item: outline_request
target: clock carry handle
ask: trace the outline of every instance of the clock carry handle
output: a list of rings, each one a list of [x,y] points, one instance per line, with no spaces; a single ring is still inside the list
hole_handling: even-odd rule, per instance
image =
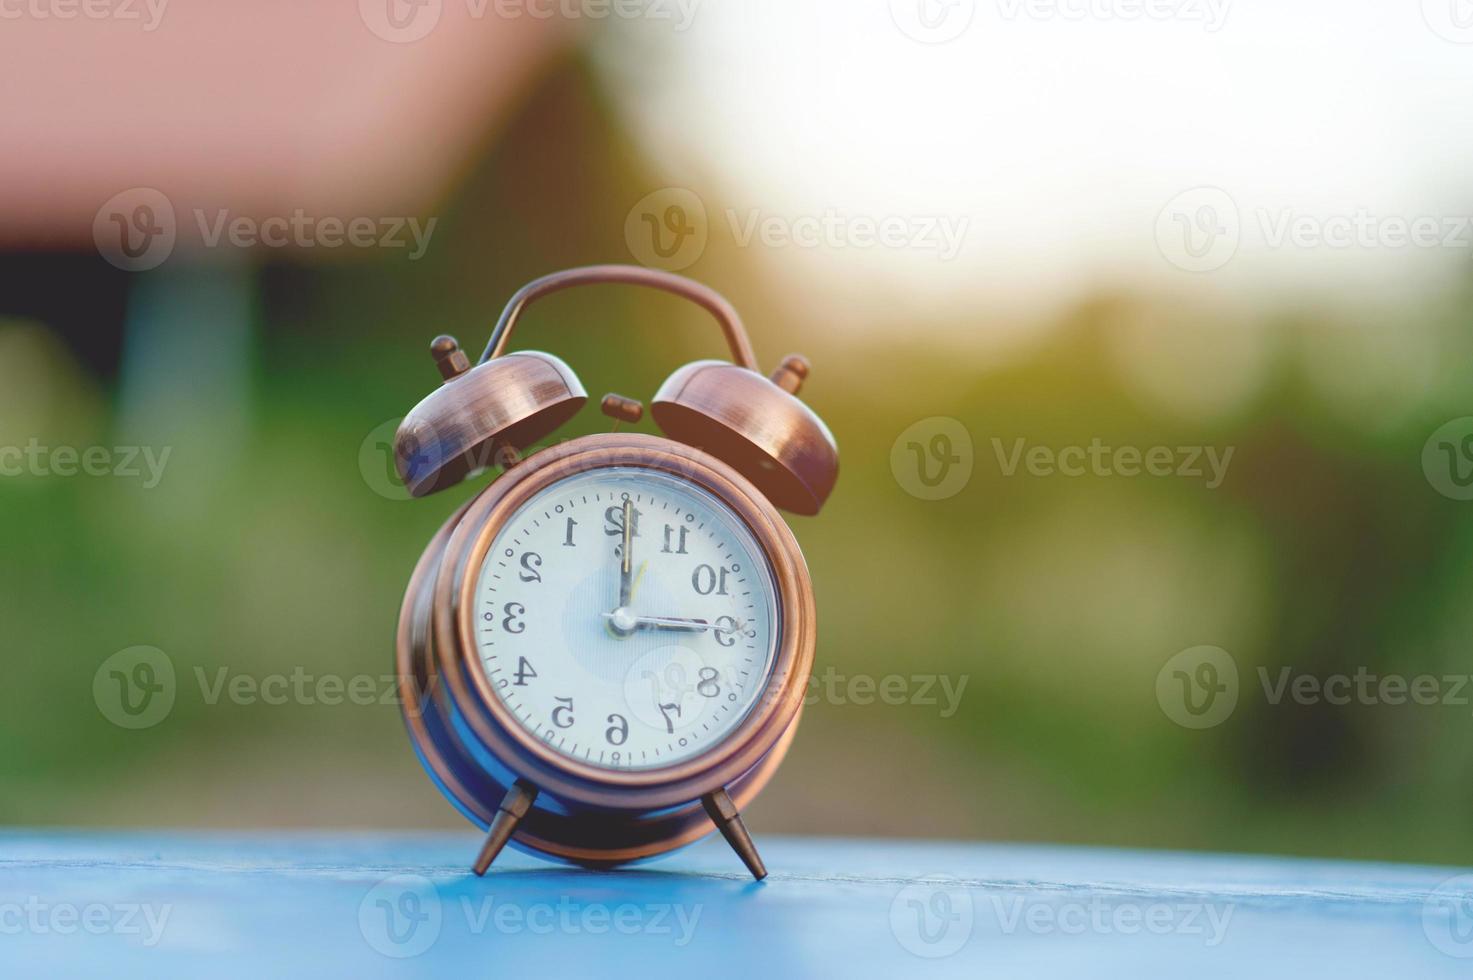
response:
[[[617,284],[641,286],[673,294],[698,305],[714,317],[729,347],[731,361],[700,360],[677,369],[656,393],[650,410],[656,425],[671,439],[705,450],[736,468],[779,508],[803,515],[816,515],[832,489],[838,472],[837,447],[825,424],[797,397],[811,369],[802,355],[789,354],[770,376],[762,376],[747,332],[735,307],[714,289],[692,279],[666,271],[624,264],[600,264],[558,271],[528,282],[509,299],[474,370],[491,371],[513,357],[536,358],[554,365],[558,376],[547,378],[554,389],[564,382],[581,399],[584,395],[569,367],[549,354],[527,351],[507,354],[510,338],[524,311],[537,299],[574,286]],[[617,421],[638,422],[645,410],[639,401],[610,392],[601,403],[602,411]],[[433,352],[447,379],[471,369],[468,361],[449,338],[440,338],[447,343]],[[520,435],[544,435],[567,417],[550,413],[546,421]],[[524,445],[536,440],[523,438],[514,441]]]
[[[699,282],[670,272],[638,266],[615,264],[600,264],[558,271],[533,280],[522,287],[511,297],[498,319],[486,348],[477,363],[482,364],[504,354],[515,326],[525,309],[538,299],[555,292],[578,286],[600,284],[623,284],[643,286],[677,295],[706,309],[717,320],[736,364],[753,371],[759,370],[749,338],[736,309],[719,293]]]

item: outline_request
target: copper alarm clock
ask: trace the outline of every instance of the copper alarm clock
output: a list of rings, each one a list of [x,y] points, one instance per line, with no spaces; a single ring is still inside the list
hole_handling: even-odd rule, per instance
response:
[[[534,281],[513,295],[475,367],[450,337],[437,337],[431,347],[444,381],[406,416],[395,437],[396,467],[412,496],[431,494],[484,469],[500,468],[500,476],[451,516],[426,548],[410,579],[397,630],[397,664],[404,715],[412,743],[428,773],[452,803],[488,834],[472,870],[481,875],[508,842],[535,854],[591,866],[611,866],[660,855],[719,829],[757,879],[767,874],[739,813],[773,775],[794,735],[813,661],[816,625],[812,585],[801,551],[777,509],[816,515],[837,479],[837,448],[825,424],[797,398],[808,363],[790,355],[770,378],[761,375],[739,315],[721,296],[689,278],[640,267],[609,265],[566,270]],[[536,299],[562,288],[621,282],[668,291],[703,306],[721,325],[733,361],[698,361],[680,368],[658,390],[650,412],[665,438],[617,431],[643,416],[640,402],[613,394],[601,402],[616,431],[577,438],[522,455],[583,407],[587,396],[569,365],[549,353],[505,350],[521,313]]]

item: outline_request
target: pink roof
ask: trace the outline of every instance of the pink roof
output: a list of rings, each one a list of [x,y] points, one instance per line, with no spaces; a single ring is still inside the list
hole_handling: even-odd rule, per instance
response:
[[[342,216],[415,214],[426,206],[470,157],[536,67],[569,36],[565,23],[526,16],[500,17],[476,0],[396,0],[201,2],[197,0],[26,0],[7,6],[0,24],[0,148],[0,247],[88,247],[97,210],[112,196],[130,187],[155,187],[181,208],[225,209],[257,218],[304,209],[313,214]],[[414,41],[394,41],[388,11],[410,26],[398,36],[425,35]]]

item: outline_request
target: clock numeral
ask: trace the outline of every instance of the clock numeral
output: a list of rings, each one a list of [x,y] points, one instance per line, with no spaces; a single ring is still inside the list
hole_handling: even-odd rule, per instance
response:
[[[624,531],[622,506],[609,506],[605,512],[605,524],[604,533],[608,536],[622,536]],[[642,512],[636,508],[631,508],[632,522],[631,537],[639,537],[639,522]]]
[[[739,621],[731,616],[720,616],[714,622],[712,631],[719,646],[727,647],[735,646],[736,634],[740,625]]]
[[[579,524],[574,518],[568,517],[566,523],[566,532],[565,539],[563,543],[563,547],[575,547],[574,536],[574,528]]]
[[[658,707],[665,721],[667,728],[667,734],[673,734],[674,730],[674,725],[670,715],[672,711],[678,717],[681,713],[681,709],[679,704],[675,703],[666,704],[662,703]]]
[[[717,669],[712,667],[702,667],[699,672],[699,681],[696,687],[696,692],[703,697],[710,698],[716,697],[721,692],[717,679],[719,675]]]
[[[682,526],[677,529],[669,524],[664,524],[664,542],[661,553],[688,554],[686,544],[690,528]],[[678,529],[678,546],[672,550],[672,536],[676,535]]]
[[[534,678],[538,676],[537,672],[530,664],[525,657],[519,657],[517,670],[515,672],[514,686],[526,686],[526,681],[529,677]]]
[[[523,633],[526,627],[521,618],[526,612],[525,606],[518,602],[508,602],[503,607],[504,617],[502,621],[502,627],[505,632],[513,634]]]
[[[536,552],[526,552],[521,556],[520,565],[523,570],[518,577],[524,582],[542,582],[542,577],[538,570],[542,564],[542,557]]]
[[[606,731],[606,738],[609,743],[616,746],[624,744],[628,736],[628,720],[618,714],[610,714],[607,719],[611,726]]]
[[[703,565],[697,567],[693,573],[691,579],[694,590],[701,595],[727,595],[727,579],[729,570],[723,566],[718,570],[709,565]]]
[[[573,697],[558,697],[554,699],[560,704],[552,710],[552,722],[556,727],[565,729],[570,727],[574,724],[573,707]]]

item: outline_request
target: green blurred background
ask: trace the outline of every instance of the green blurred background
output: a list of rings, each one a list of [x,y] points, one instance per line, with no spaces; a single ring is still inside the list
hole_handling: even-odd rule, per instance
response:
[[[331,256],[264,250],[177,254],[154,271],[122,273],[87,249],[13,244],[0,258],[0,445],[172,447],[162,481],[25,475],[0,479],[0,579],[9,678],[0,719],[0,821],[32,825],[295,826],[465,826],[419,770],[394,706],[207,703],[195,674],[383,676],[391,670],[394,626],[407,575],[433,531],[487,476],[425,501],[394,499],[384,433],[437,382],[427,342],[444,331],[478,351],[502,303],[525,280],[572,264],[638,260],[624,231],[631,207],[662,186],[696,187],[711,217],[705,250],[685,272],[719,288],[743,311],[765,369],[796,349],[814,364],[803,398],[827,420],[841,448],[841,481],[821,516],[792,520],[814,577],[820,610],[819,672],[942,675],[966,686],[953,716],[927,704],[812,703],[786,765],[748,816],[753,831],[1028,840],[1472,863],[1473,706],[1269,704],[1255,672],[1467,674],[1473,664],[1473,504],[1441,495],[1422,471],[1423,448],[1439,425],[1473,413],[1473,280],[1461,255],[1437,287],[1375,305],[1269,289],[1252,303],[1161,262],[1164,285],[1100,268],[1055,302],[1011,304],[955,291],[956,269],[935,302],[924,265],[891,303],[857,317],[849,290],[868,286],[873,267],[807,270],[807,257],[739,243],[721,213],[752,202],[704,165],[663,156],[638,115],[651,107],[607,65],[638,66],[659,85],[680,86],[680,63],[648,51],[646,32],[593,25],[508,89],[500,118],[467,117],[475,138],[420,210],[439,221],[423,259],[368,248]],[[542,302],[516,340],[564,356],[589,389],[647,399],[675,366],[722,351],[703,314],[666,297],[610,287]],[[1232,446],[1226,479],[1005,474],[991,440],[1049,446]],[[136,644],[165,650],[179,675],[176,703],[164,722],[137,732],[113,726],[93,702],[93,676],[107,656]],[[1242,674],[1239,706],[1223,724],[1197,732],[1172,723],[1157,699],[1157,675],[1175,653],[1201,644],[1229,650]],[[970,480],[945,500],[916,497],[891,455],[906,429],[932,418],[955,419],[970,436]],[[775,152],[755,119],[727,118],[761,154],[799,171],[825,165],[796,140]],[[812,76],[834,91],[877,67],[833,57]],[[1042,227],[1043,251],[1072,262],[1070,229]],[[1117,234],[1143,242],[1165,195]],[[559,438],[609,428],[591,404]],[[1006,295],[1010,269],[983,262],[974,277]],[[853,119],[817,125],[885,127],[858,106]],[[957,166],[987,181],[984,153]],[[990,241],[996,233],[982,213],[971,234]],[[902,168],[880,178],[900,186],[917,179]]]

